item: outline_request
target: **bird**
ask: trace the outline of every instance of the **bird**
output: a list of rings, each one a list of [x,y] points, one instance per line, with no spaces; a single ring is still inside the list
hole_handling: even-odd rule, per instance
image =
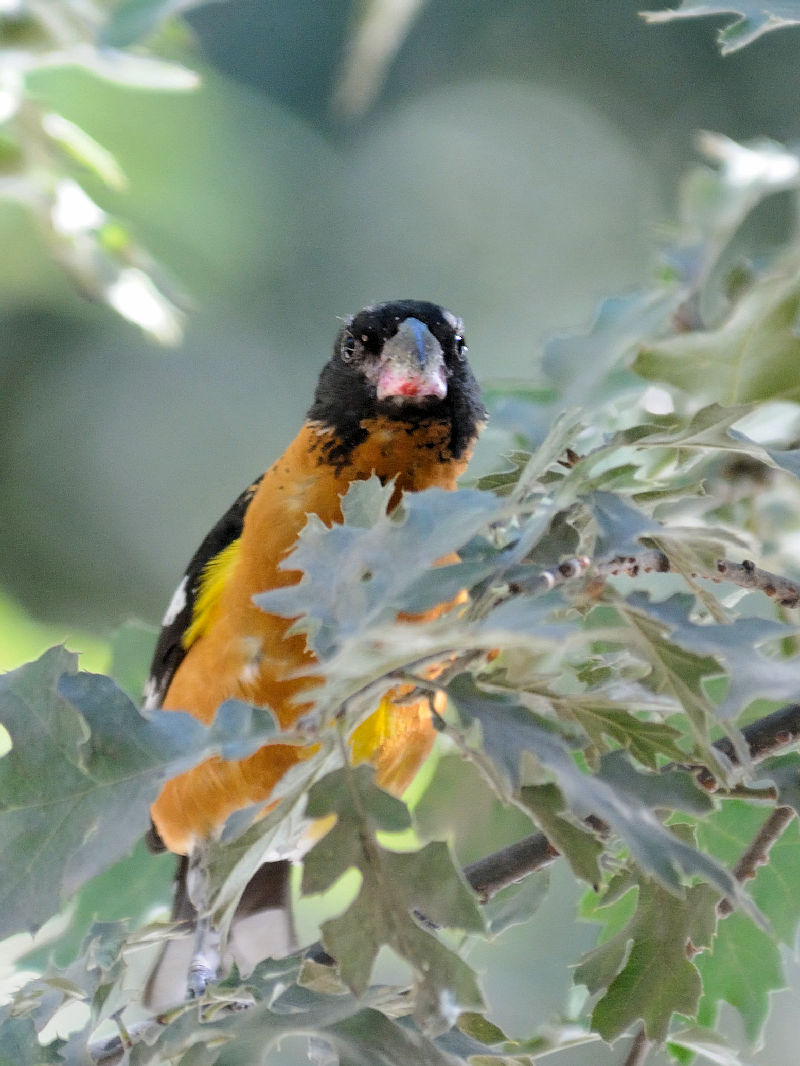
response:
[[[281,729],[290,729],[311,703],[302,696],[320,680],[313,676],[314,657],[302,633],[291,631],[292,621],[260,609],[252,597],[299,581],[301,574],[282,565],[311,514],[329,526],[343,521],[340,499],[353,481],[374,477],[393,487],[389,507],[395,507],[404,493],[435,487],[452,491],[466,468],[487,414],[470,365],[462,320],[433,302],[397,300],[372,305],[342,320],[328,361],[322,366],[311,405],[297,435],[278,459],[239,495],[194,553],[164,615],[144,693],[144,709],[181,710],[210,725],[220,704],[232,698],[270,709]],[[153,850],[168,850],[180,856],[172,917],[181,929],[197,927],[199,919],[190,886],[193,860],[235,812],[257,804],[268,805],[274,787],[304,753],[296,745],[273,743],[238,761],[212,758],[166,782],[152,806],[149,842]],[[351,751],[374,764],[377,784],[398,795],[403,792],[430,751],[435,734],[429,697],[403,702],[390,691],[351,739]],[[290,953],[295,947],[288,893],[289,861],[266,861],[246,889],[232,923],[227,955],[245,972],[262,958]],[[190,937],[168,941],[147,985],[145,1002],[162,1006],[203,991],[209,974],[186,978],[193,964]]]

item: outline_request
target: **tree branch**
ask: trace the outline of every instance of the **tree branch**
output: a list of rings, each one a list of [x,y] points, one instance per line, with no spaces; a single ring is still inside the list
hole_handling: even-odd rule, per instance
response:
[[[695,572],[692,576],[703,578],[718,583],[724,579],[745,589],[755,589],[774,599],[782,606],[793,608],[800,606],[800,583],[789,578],[757,567],[751,560],[744,560],[739,564],[726,559],[717,559],[714,573]],[[595,564],[594,571],[599,576],[616,576],[622,574],[633,577],[642,572],[672,572],[673,568],[667,555],[659,549],[644,549],[635,555],[617,556],[607,561]]]
[[[773,810],[746,850],[742,854],[732,869],[733,875],[739,883],[755,878],[758,867],[767,863],[770,850],[796,815],[792,807],[780,806]],[[720,917],[727,917],[733,910],[733,906],[729,899],[723,897],[718,904],[717,912]]]
[[[496,893],[547,865],[554,859],[558,857],[559,853],[542,833],[535,833],[498,851],[476,861],[464,868],[463,873],[482,903],[488,902]]]
[[[643,1066],[653,1047],[652,1041],[648,1040],[645,1031],[644,1026],[641,1026],[634,1037],[633,1041],[623,1066]]]

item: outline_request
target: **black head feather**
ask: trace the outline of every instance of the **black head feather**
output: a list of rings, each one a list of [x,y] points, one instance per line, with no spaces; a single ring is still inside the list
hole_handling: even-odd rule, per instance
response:
[[[454,459],[460,458],[473,443],[486,416],[479,389],[466,358],[466,347],[461,320],[434,303],[411,300],[400,300],[367,307],[346,321],[337,335],[332,356],[321,372],[308,418],[332,430],[337,442],[335,458],[344,462],[352,450],[366,439],[367,431],[362,424],[365,420],[381,417],[411,426],[433,422],[446,423],[450,430],[450,451]],[[423,323],[438,342],[444,359],[447,389],[444,396],[378,398],[375,377],[385,343],[396,335],[403,322],[411,318]]]

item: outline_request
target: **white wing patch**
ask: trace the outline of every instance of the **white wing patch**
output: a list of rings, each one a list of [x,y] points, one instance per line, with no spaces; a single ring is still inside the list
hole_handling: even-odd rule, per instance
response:
[[[180,613],[186,607],[187,601],[187,595],[188,575],[185,575],[181,582],[174,593],[168,607],[162,620],[162,626],[168,626],[172,624]]]
[[[156,677],[150,676],[145,684],[143,694],[143,709],[150,710],[160,707],[162,695]]]

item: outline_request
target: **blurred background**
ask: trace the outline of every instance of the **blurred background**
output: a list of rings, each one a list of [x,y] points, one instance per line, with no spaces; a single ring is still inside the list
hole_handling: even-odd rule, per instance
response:
[[[600,298],[633,289],[657,267],[658,232],[675,214],[678,186],[701,128],[742,140],[764,135],[791,142],[800,134],[798,31],[770,34],[723,59],[714,41],[720,19],[645,25],[636,0],[442,0],[420,5],[372,98],[343,76],[356,13],[352,0],[230,0],[198,8],[187,16],[188,33],[170,46],[203,77],[200,89],[186,93],[143,92],[111,85],[77,69],[41,70],[35,93],[110,149],[130,181],[128,191],[107,190],[88,176],[85,187],[102,208],[125,223],[190,300],[183,344],[163,349],[107,307],[82,297],[52,258],[28,211],[0,200],[0,669],[11,668],[59,638],[85,653],[89,668],[108,667],[108,636],[130,618],[156,624],[190,555],[211,525],[250,479],[268,466],[298,429],[341,317],[373,301],[409,297],[438,301],[465,318],[471,360],[482,382],[538,381],[542,343],[548,336],[587,328]],[[569,1001],[570,974],[563,963],[594,943],[594,929],[573,923],[577,887],[561,867],[536,923],[536,946],[508,934],[505,945],[477,948],[472,963],[494,962],[486,986],[499,1024],[530,1033]],[[463,793],[476,855],[493,833],[490,800],[476,801],[476,783],[444,767],[436,787]],[[777,196],[756,212],[757,241],[768,247],[784,239],[790,212]],[[793,1002],[786,998],[770,1029],[772,1052],[752,1060],[763,1064],[787,1061],[776,1049],[797,1043]],[[492,465],[503,436],[501,425],[488,432],[476,468]],[[596,1046],[574,1054],[575,1064],[620,1061]]]

